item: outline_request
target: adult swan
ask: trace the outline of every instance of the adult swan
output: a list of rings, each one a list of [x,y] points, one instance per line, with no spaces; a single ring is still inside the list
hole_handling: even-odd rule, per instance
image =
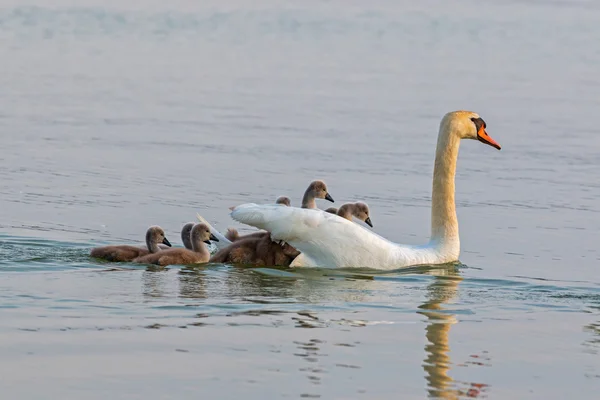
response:
[[[236,221],[269,231],[273,240],[285,241],[303,253],[291,266],[304,266],[334,268],[347,268],[358,267],[388,270],[417,265],[442,264],[458,260],[460,249],[459,232],[455,204],[455,173],[460,139],[476,139],[499,150],[501,146],[486,133],[486,123],[476,113],[467,111],[454,111],[445,115],[440,123],[433,175],[431,223],[431,239],[427,245],[419,246],[396,244],[344,218],[318,210],[271,205],[243,204],[232,209],[231,216]]]

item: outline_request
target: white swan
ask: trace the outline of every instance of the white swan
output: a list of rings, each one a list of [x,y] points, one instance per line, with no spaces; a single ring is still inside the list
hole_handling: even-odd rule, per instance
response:
[[[500,150],[500,146],[485,132],[486,124],[477,113],[466,111],[455,111],[445,115],[440,123],[433,175],[431,218],[431,238],[428,244],[420,246],[396,244],[350,221],[320,210],[271,205],[243,204],[232,209],[231,216],[236,221],[269,231],[273,240],[282,240],[293,246],[304,254],[304,266],[332,268],[343,268],[358,267],[388,270],[417,265],[442,264],[458,260],[460,249],[459,233],[455,205],[455,175],[460,139],[476,139]]]

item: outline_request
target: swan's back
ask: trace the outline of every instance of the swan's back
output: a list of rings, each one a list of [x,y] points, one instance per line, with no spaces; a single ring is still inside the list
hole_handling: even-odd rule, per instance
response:
[[[304,209],[292,207],[280,207],[268,205],[259,205],[251,203],[235,207],[231,214],[232,218],[236,221],[270,231],[272,239],[286,241],[304,254],[319,266],[328,267],[361,267],[373,265],[384,267],[397,264],[403,258],[414,258],[412,248],[399,246],[357,224],[336,215],[316,209]]]

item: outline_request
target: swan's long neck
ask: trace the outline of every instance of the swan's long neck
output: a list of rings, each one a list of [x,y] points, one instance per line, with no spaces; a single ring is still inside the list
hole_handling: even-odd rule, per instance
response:
[[[432,198],[431,221],[431,241],[446,248],[448,247],[454,251],[459,251],[459,233],[455,202],[455,176],[457,160],[459,150],[460,138],[448,126],[444,125],[440,128],[436,152],[433,176]]]
[[[317,208],[317,207],[314,194],[312,188],[308,188],[305,192],[302,201],[302,208],[307,208],[312,209]]]

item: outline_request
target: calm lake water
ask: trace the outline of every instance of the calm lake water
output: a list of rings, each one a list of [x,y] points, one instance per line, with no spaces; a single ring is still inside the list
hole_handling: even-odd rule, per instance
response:
[[[600,231],[600,141],[595,117],[600,106],[600,4],[595,1],[388,1],[182,1],[34,1],[0,0],[0,390],[6,399],[125,399],[242,398],[405,399],[440,398],[538,399],[595,398],[600,388]],[[476,110],[487,122],[489,134],[504,146],[501,152],[475,142],[463,143],[457,173],[457,198],[462,248],[460,264],[436,269],[419,268],[387,273],[242,268],[225,265],[160,269],[97,262],[88,257],[90,247],[100,244],[142,242],[147,226],[158,223],[178,246],[180,227],[200,213],[221,230],[238,225],[228,217],[228,207],[245,202],[269,202],[286,193],[296,206],[311,179],[325,179],[337,204],[361,199],[369,204],[375,232],[400,243],[423,243],[428,239],[431,178],[438,123],[445,112],[458,109]]]

